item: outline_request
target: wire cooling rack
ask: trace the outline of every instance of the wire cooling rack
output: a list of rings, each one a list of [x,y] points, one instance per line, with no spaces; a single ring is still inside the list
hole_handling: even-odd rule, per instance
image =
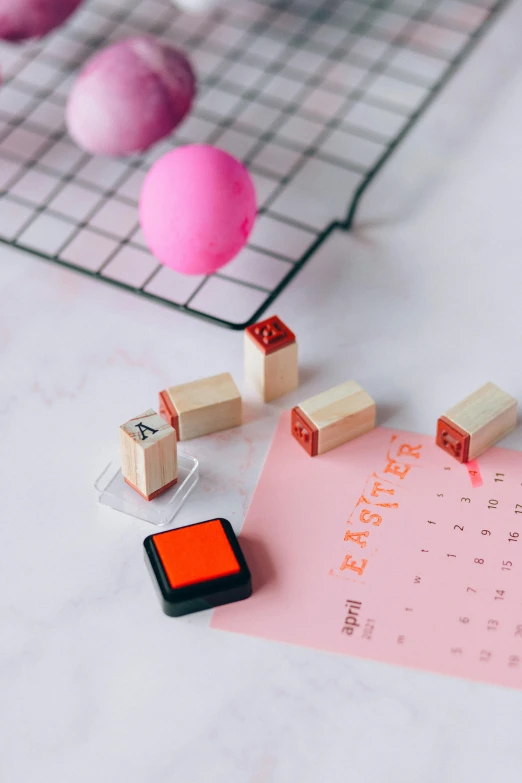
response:
[[[169,0],[89,0],[67,25],[41,43],[24,46],[0,45],[0,61],[5,81],[0,94],[0,240],[44,258],[230,328],[242,328],[256,320],[336,226],[349,230],[362,192],[508,0],[283,0],[231,0],[225,9],[195,17],[175,10]],[[194,111],[175,136],[143,156],[125,160],[102,159],[85,154],[68,139],[64,125],[64,106],[76,70],[93,52],[111,41],[147,32],[186,50],[198,72],[200,88]],[[261,209],[248,245],[224,270],[208,277],[185,277],[157,264],[148,251],[139,229],[137,204],[142,181],[152,162],[173,146],[192,142],[215,144],[245,161],[254,178]]]

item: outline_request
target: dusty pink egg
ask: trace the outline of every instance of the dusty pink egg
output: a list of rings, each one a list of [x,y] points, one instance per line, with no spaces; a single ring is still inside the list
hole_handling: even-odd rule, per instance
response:
[[[149,37],[144,36],[117,42],[90,58],[80,73],[69,95],[66,116],[69,133],[79,146],[92,153],[119,156],[127,155],[146,150],[157,141],[171,133],[189,111],[195,92],[195,77],[190,64],[184,54]]]
[[[0,39],[12,41],[20,41],[32,38],[40,38],[64,22],[80,4],[83,0],[0,0]]]
[[[151,252],[165,265],[179,272],[196,275],[212,273],[233,259],[245,244],[254,224],[257,209],[255,189],[249,173],[244,165],[226,152],[208,145],[191,145],[178,148],[166,154],[153,165],[144,182],[140,199],[140,218],[142,230]]]

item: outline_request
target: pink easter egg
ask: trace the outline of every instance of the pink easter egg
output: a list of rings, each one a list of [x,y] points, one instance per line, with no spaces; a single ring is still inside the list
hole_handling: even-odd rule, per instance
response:
[[[40,38],[63,23],[76,9],[83,0],[0,0],[0,39],[16,42],[34,38]]]
[[[233,259],[245,244],[254,224],[257,209],[255,189],[248,170],[242,163],[226,152],[208,145],[190,145],[178,148],[160,158],[149,171],[142,188],[140,200],[140,218],[142,230],[150,250],[165,266],[182,273],[196,275],[212,273]]]
[[[69,95],[66,116],[69,133],[80,147],[94,154],[122,156],[147,150],[157,141],[171,133],[189,111],[196,90],[196,80],[190,64],[184,54],[149,37],[144,36],[127,39],[111,45],[89,59],[79,75]]]

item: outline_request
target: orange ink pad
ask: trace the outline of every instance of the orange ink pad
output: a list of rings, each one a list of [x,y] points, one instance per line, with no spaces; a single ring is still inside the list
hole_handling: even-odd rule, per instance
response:
[[[164,612],[170,616],[180,616],[247,598],[252,592],[250,572],[236,536],[228,520],[218,518],[148,536],[144,542],[146,562],[159,593]]]

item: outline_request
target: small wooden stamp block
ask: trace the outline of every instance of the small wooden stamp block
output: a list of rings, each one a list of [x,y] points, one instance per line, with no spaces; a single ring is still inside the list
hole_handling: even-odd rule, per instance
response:
[[[122,465],[122,472],[125,482],[147,500],[152,500],[177,482],[177,442],[175,430],[150,408],[139,416],[128,421],[120,426],[120,441]]]
[[[298,384],[298,350],[295,335],[276,315],[249,327],[245,331],[244,346],[245,378],[258,392],[265,402],[275,399],[297,388]]]
[[[159,413],[176,431],[178,440],[182,441],[238,426],[242,424],[242,402],[240,393],[229,372],[168,388],[159,393]]]
[[[250,573],[233,528],[227,519],[218,518],[148,536],[144,542],[146,561],[159,593],[163,611],[170,616],[180,616],[247,598],[251,595],[252,590]]]
[[[447,411],[437,422],[436,444],[461,463],[474,460],[502,437],[515,428],[517,417],[517,401],[494,384],[488,383]]]
[[[376,408],[374,400],[354,381],[348,381],[303,402],[292,410],[291,431],[293,436],[307,452],[311,456],[322,454],[375,428]]]

